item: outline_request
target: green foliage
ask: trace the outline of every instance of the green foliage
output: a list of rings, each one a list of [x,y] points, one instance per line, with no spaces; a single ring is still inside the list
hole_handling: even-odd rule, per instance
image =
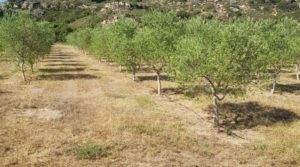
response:
[[[171,53],[174,51],[176,42],[179,36],[181,35],[179,19],[174,12],[164,13],[155,11],[146,15],[142,18],[142,24],[144,27],[141,33],[143,40],[143,57],[144,61],[152,67],[159,74],[167,64],[170,59]]]
[[[280,70],[284,64],[285,65],[289,64],[293,62],[293,57],[298,48],[299,31],[298,23],[294,20],[287,18],[283,18],[278,20],[264,20],[261,24],[261,35],[264,40],[263,46],[262,46],[264,50],[264,54],[261,54],[261,57],[269,67],[274,68],[274,70]]]
[[[9,55],[10,59],[14,61],[20,66],[24,81],[26,79],[24,74],[25,70],[25,64],[31,65],[30,66],[33,71],[33,64],[38,61],[39,57],[49,52],[51,46],[54,41],[54,35],[50,27],[49,23],[45,22],[37,22],[32,19],[29,15],[22,13],[17,14],[11,17],[6,17],[1,20],[0,25],[0,42],[6,54]]]
[[[110,155],[111,153],[111,149],[113,149],[109,146],[105,146],[91,143],[88,143],[84,144],[75,146],[73,150],[74,152],[79,158],[84,159],[96,159],[106,157]]]
[[[76,31],[76,32],[72,34],[67,37],[67,41],[71,44],[72,44],[84,50],[87,50],[89,47],[91,43],[92,30],[90,29],[81,29],[83,30]]]
[[[135,80],[135,74],[139,65],[140,65],[141,61],[141,51],[140,40],[136,36],[138,25],[138,23],[132,19],[126,18],[119,21],[115,24],[112,26],[113,32],[116,37],[115,39],[117,39],[114,52],[115,52],[114,61],[115,61],[124,66],[128,69],[127,70],[132,72],[134,76],[133,75],[133,80]]]
[[[284,66],[293,64],[298,59],[299,43],[299,27],[297,21],[287,18],[283,18],[278,20],[265,20],[261,22],[261,27],[260,36],[264,39],[261,47],[263,50],[263,54],[261,54],[259,60],[261,67],[265,67],[265,71],[272,70],[273,86],[271,93],[274,93],[276,84],[277,78],[281,72],[281,70]]]
[[[92,54],[96,56],[99,60],[105,59],[108,60],[112,60],[114,56],[114,51],[115,47],[117,38],[114,34],[110,28],[106,27],[102,28],[100,28],[94,29],[91,41],[91,45],[89,49]]]
[[[253,21],[249,19],[243,19],[228,23],[224,23],[216,20],[209,21],[199,18],[195,18],[186,22],[186,27],[187,35],[180,40],[177,46],[177,52],[173,62],[176,67],[176,75],[179,80],[186,81],[202,81],[203,78],[209,81],[216,94],[221,93],[228,93],[229,90],[240,89],[253,80],[253,75],[258,72],[256,66],[254,66],[260,51],[259,47],[261,43],[257,29],[257,24]]]
[[[76,8],[69,8],[71,9],[57,10],[53,9],[49,9],[45,11],[45,15],[40,19],[42,20],[50,22],[54,24],[54,29],[56,37],[56,41],[63,42],[67,41],[66,40],[66,36],[70,33],[74,31],[73,30],[69,25],[71,23],[81,18],[89,15],[90,13],[88,10]]]

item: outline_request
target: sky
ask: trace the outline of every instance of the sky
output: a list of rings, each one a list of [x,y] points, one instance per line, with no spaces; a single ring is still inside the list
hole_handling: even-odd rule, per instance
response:
[[[0,3],[6,1],[4,0],[0,0]]]

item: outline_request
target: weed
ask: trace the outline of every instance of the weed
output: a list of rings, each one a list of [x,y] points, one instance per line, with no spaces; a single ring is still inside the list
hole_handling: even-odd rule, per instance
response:
[[[87,144],[76,145],[73,150],[77,157],[78,157],[82,159],[96,159],[100,158],[107,157],[113,153],[111,153],[112,147],[110,146],[100,145],[92,143],[85,143]]]

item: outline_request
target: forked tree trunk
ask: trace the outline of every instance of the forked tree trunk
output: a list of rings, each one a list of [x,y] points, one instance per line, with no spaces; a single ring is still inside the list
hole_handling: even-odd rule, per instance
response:
[[[212,96],[213,109],[214,123],[218,130],[219,133],[220,131],[220,125],[219,120],[220,122],[219,113],[219,101],[223,100],[225,98],[225,94],[222,98],[219,98],[217,93],[216,90],[215,84],[213,82],[209,77],[205,77],[205,79],[209,82],[211,90]]]
[[[272,85],[271,94],[274,94],[276,88],[277,80],[277,76],[276,72],[274,72],[272,78],[273,76],[272,81]]]
[[[161,93],[161,86],[160,73],[158,72],[156,73],[157,77],[157,87],[158,85],[157,90],[157,95],[159,95],[160,97]]]
[[[299,82],[300,78],[300,70],[299,72],[300,68],[299,70],[300,66],[300,63],[297,63],[296,66],[296,77]]]

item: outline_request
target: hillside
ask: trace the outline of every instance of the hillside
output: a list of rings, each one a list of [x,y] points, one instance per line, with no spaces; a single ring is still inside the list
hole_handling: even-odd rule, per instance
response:
[[[213,18],[214,17],[222,19],[227,19],[231,17],[242,16],[248,16],[256,18],[263,18],[289,16],[299,20],[300,16],[300,4],[299,0],[242,0],[238,1],[234,0],[126,0],[122,1],[104,0],[93,1],[87,0],[65,0],[61,1],[57,0],[20,0],[15,3],[17,8],[27,9],[31,10],[36,17],[43,17],[48,21],[55,11],[62,10],[72,11],[73,10],[77,11],[78,9],[89,12],[89,16],[94,18],[85,18],[97,22],[104,22],[112,19],[118,17],[128,16],[138,18],[145,12],[151,9],[158,9],[167,11],[172,10],[176,11],[179,16],[184,17],[191,17],[199,15],[209,18]],[[77,19],[82,16],[79,11],[79,16],[73,16]]]

